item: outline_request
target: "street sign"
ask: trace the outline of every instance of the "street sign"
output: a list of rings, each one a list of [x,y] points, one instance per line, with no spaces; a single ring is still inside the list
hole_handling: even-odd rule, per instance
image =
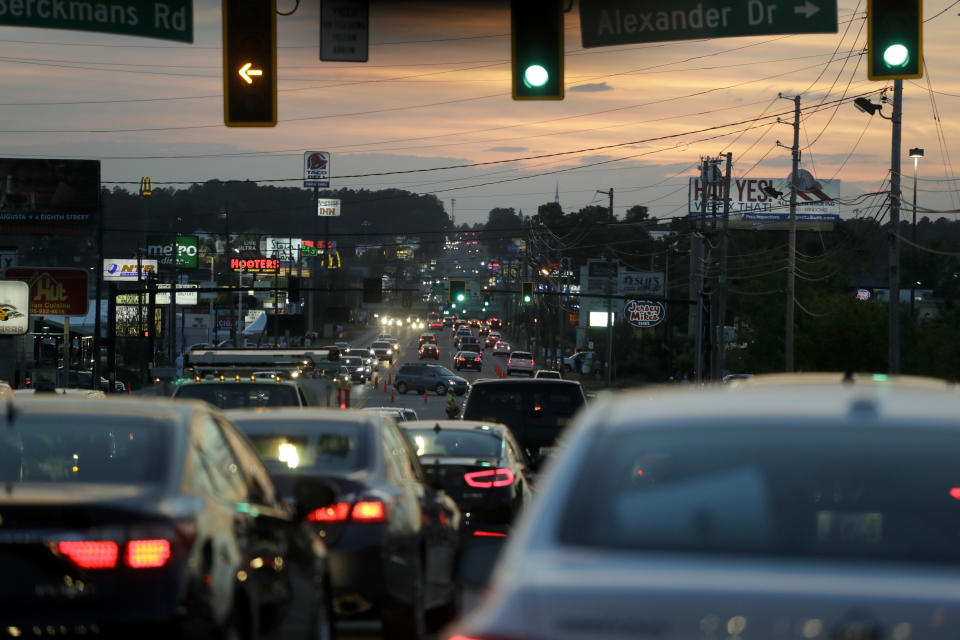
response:
[[[23,281],[28,285],[30,293],[30,313],[34,315],[44,315],[77,316],[86,314],[88,310],[88,275],[85,269],[31,267],[13,267],[6,270],[6,279]]]
[[[12,280],[0,281],[0,335],[22,335],[28,333],[29,323],[29,311],[30,287],[24,282]]]
[[[756,0],[730,0],[726,2],[706,3],[702,0],[654,0],[646,3],[633,0],[597,0],[580,5],[581,34],[583,47],[592,47],[680,40],[785,34],[834,33],[838,31],[837,0],[792,0],[787,4]]]
[[[631,300],[626,303],[623,308],[623,314],[626,321],[634,327],[643,328],[648,328],[656,326],[664,320],[666,313],[665,306],[661,303],[656,301],[642,300]]]
[[[311,151],[304,154],[304,187],[329,187],[331,153],[323,151]]]
[[[320,60],[326,61],[366,62],[368,58],[369,42],[369,0],[322,0],[321,5],[320,32]]]
[[[28,2],[0,2],[0,25],[84,31],[144,37],[193,43],[193,13],[192,0],[99,0],[95,3],[60,0]]]

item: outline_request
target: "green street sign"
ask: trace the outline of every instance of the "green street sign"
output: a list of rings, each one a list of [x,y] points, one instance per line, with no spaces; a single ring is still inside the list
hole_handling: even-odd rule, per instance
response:
[[[192,0],[58,0],[11,0],[0,3],[0,25],[98,32],[178,41],[193,43],[193,15]]]
[[[838,31],[837,0],[793,0],[787,4],[760,0],[731,0],[712,2],[704,0],[656,0],[645,2],[634,0],[598,0],[580,4],[581,34],[583,47],[609,46],[627,44],[695,39],[786,34],[834,33]]]
[[[174,263],[174,237],[171,235],[149,236],[147,242],[147,258],[158,260],[158,267],[172,268]],[[186,235],[179,235],[176,242],[176,269],[196,269],[198,265],[198,236]]]

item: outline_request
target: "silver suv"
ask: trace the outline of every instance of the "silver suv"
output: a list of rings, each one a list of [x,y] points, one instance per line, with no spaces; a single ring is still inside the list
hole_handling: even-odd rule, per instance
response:
[[[456,395],[463,395],[469,387],[468,381],[454,373],[445,367],[439,365],[419,363],[408,363],[400,366],[395,377],[394,386],[398,393],[404,394],[411,390],[421,393],[432,391],[439,395],[444,395],[451,387]]]

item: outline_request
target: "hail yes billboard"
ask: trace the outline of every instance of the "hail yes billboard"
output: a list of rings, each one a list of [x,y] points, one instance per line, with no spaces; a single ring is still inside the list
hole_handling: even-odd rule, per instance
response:
[[[784,230],[789,228],[791,180],[787,178],[745,178],[731,179],[730,192],[729,226],[733,228],[763,230]],[[796,221],[799,230],[831,230],[840,217],[838,198],[842,184],[841,180],[817,180],[808,171],[801,171],[796,182],[797,192]],[[708,183],[706,187],[706,215],[702,212],[704,188],[699,177],[691,177],[689,181],[689,213],[692,218],[710,223],[715,216],[718,226],[721,222],[724,210],[723,203],[722,182]]]

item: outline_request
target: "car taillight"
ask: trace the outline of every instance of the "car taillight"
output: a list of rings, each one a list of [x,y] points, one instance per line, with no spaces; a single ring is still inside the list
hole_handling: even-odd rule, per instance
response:
[[[147,539],[143,540],[132,540],[127,543],[125,558],[126,565],[133,568],[146,568],[161,567],[165,565],[171,554],[169,541],[162,539]]]
[[[346,521],[349,516],[351,507],[350,503],[344,502],[339,502],[328,506],[316,509],[308,514],[306,518],[308,522],[327,523],[338,523]]]
[[[386,508],[383,502],[379,501],[359,501],[353,506],[352,515],[352,520],[356,522],[367,523],[378,523],[387,522],[387,517]]]
[[[502,487],[511,485],[515,479],[513,472],[507,468],[500,468],[481,471],[471,472],[464,474],[464,479],[469,486],[476,488],[483,488]]]
[[[112,568],[116,566],[119,553],[119,548],[117,543],[113,541],[59,541],[57,550],[78,566],[85,569],[99,569]]]
[[[507,534],[499,532],[495,532],[479,530],[475,530],[473,533],[473,536],[478,537],[506,537]]]

